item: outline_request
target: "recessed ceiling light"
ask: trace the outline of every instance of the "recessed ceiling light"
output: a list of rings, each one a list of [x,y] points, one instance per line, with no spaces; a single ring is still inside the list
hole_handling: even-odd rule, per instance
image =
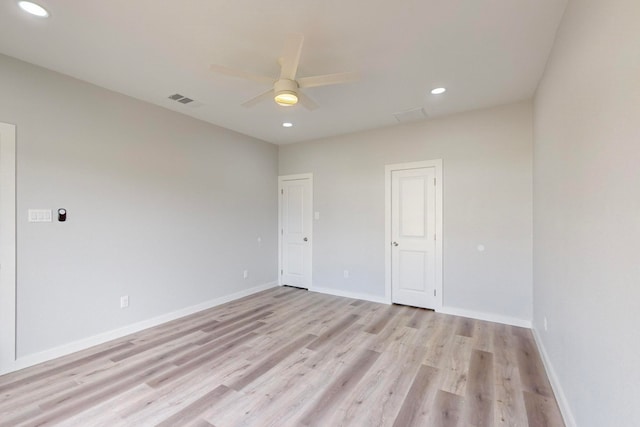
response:
[[[35,3],[28,1],[19,1],[18,4],[20,8],[29,13],[36,16],[41,17],[48,17],[49,15],[48,11],[41,6]]]
[[[431,94],[435,95],[444,94],[442,93],[446,92],[446,88],[442,87],[438,87],[440,88],[435,88],[431,90]]]
[[[289,128],[293,126],[294,125],[290,122],[286,122],[282,123],[282,126],[286,128]]]

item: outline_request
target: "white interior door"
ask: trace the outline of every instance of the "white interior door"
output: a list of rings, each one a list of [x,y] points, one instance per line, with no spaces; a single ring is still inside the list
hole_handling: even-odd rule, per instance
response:
[[[426,308],[436,308],[436,271],[435,267],[436,231],[436,183],[434,166],[413,169],[391,171],[391,262],[392,302],[402,304]]]
[[[297,176],[280,177],[280,284],[306,288],[311,287],[312,267],[312,180],[310,175],[295,175]]]
[[[16,220],[15,214],[16,186],[15,176],[16,168],[16,136],[15,125],[0,123],[0,375],[13,369],[13,365],[16,359],[16,325],[15,321],[16,307]]]

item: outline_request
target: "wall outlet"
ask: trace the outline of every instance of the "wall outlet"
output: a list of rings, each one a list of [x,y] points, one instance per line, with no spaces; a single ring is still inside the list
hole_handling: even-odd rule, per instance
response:
[[[545,331],[548,331],[548,324],[546,316],[545,316],[543,320],[543,326]]]
[[[244,270],[243,273],[243,278],[246,279],[248,278],[248,270]]]
[[[348,270],[344,270],[343,275],[344,278],[349,278],[349,272]]]
[[[127,295],[120,297],[120,308],[122,308],[123,309],[128,307],[129,305],[129,296]]]

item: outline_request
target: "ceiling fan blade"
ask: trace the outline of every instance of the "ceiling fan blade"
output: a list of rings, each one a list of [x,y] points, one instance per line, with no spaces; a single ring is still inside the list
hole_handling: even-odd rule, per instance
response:
[[[209,67],[211,71],[228,76],[246,79],[258,82],[272,85],[275,81],[275,79],[268,77],[255,74],[248,72],[233,69],[223,66],[214,64]]]
[[[308,110],[312,111],[318,108],[318,104],[309,97],[303,93],[299,91],[298,91],[297,95],[298,97],[299,103]]]
[[[279,60],[281,67],[280,79],[295,80],[301,54],[301,52],[304,40],[304,36],[299,33],[293,33],[289,35],[288,34],[282,54]]]
[[[342,73],[338,73],[325,75],[306,77],[298,79],[297,81],[300,88],[307,88],[330,85],[340,84],[352,82],[358,80],[360,76],[358,72],[346,72]]]
[[[273,99],[274,93],[273,89],[271,89],[241,104],[242,106],[246,108],[250,108],[263,101],[267,99]]]

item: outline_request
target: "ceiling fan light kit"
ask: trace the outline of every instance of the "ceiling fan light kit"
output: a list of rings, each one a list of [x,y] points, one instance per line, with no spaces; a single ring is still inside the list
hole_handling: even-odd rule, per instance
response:
[[[274,99],[277,104],[281,106],[292,106],[298,103],[298,98],[297,93],[298,85],[295,81],[286,79],[282,79],[275,82],[274,87],[274,91],[275,95]]]

